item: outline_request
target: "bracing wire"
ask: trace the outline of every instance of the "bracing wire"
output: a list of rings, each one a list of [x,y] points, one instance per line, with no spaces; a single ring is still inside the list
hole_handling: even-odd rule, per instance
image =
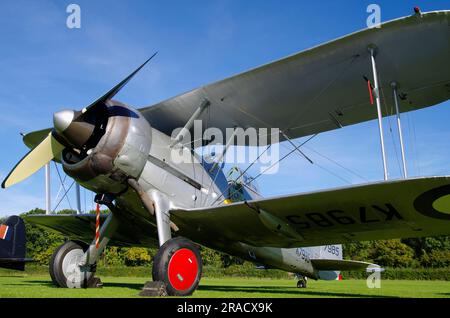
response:
[[[313,164],[317,166],[317,167],[334,176],[342,181],[347,184],[352,184],[352,182],[348,180],[334,172],[328,169],[316,162],[313,162]],[[285,148],[289,150],[287,147],[288,146],[283,145]],[[307,148],[310,149],[312,148]]]
[[[233,180],[233,182],[235,182],[251,168],[259,159],[270,147],[271,145],[270,143],[267,148],[249,165],[242,174]],[[219,168],[218,167],[214,177],[214,178],[208,188],[208,192],[209,194],[209,190],[213,183],[215,183],[221,169]],[[260,137],[266,136],[271,136],[274,134],[272,133],[270,134],[264,135],[260,135]],[[225,192],[229,190],[230,186],[225,190]],[[215,200],[213,203],[214,203],[217,201]],[[234,134],[233,137],[231,138],[234,138]],[[278,131],[277,135],[279,133]],[[221,197],[217,198],[220,199],[220,198]],[[225,152],[225,149],[224,150]]]
[[[251,163],[249,165],[235,180],[238,180],[256,163],[263,154],[269,150],[272,144],[269,144],[263,152]],[[231,186],[231,184],[229,184],[227,188],[220,194],[220,196],[216,198],[212,205],[219,201],[230,188]]]
[[[52,214],[55,213],[56,210],[59,206],[62,201],[63,201],[64,197],[67,197],[67,192],[66,192],[62,198],[60,200],[54,209],[53,208]],[[67,191],[70,191],[70,190],[75,183],[75,181],[73,181],[69,187]],[[70,202],[69,203],[70,205]]]
[[[317,151],[317,150],[312,149],[311,147],[305,146],[305,148],[319,156],[327,160],[341,168],[353,175],[367,182],[370,182],[370,180],[353,170],[349,168],[348,168],[334,160]]]
[[[54,162],[57,173],[58,176],[61,183],[61,185],[64,191],[64,193],[63,197],[62,197],[60,202],[65,198],[66,198],[69,205],[69,208],[72,209],[70,202],[70,201],[67,195],[69,190],[66,190],[62,179],[60,174],[59,169],[55,162]]]
[[[296,147],[287,154],[278,160],[273,164],[257,175],[256,177],[252,178],[252,181],[254,181],[277,164],[278,164],[294,152],[301,148],[303,146],[318,135],[319,134],[314,134],[300,145]],[[265,150],[234,180],[238,180],[253,166],[266,151],[270,148],[272,144],[269,144]],[[213,203],[213,204],[220,200],[220,199],[230,188],[232,184],[230,184],[226,189]]]
[[[336,77],[331,80],[315,97],[306,104],[305,109],[309,107],[321,96],[351,67],[354,62],[360,55],[356,55],[351,58],[349,63],[343,69],[343,70],[338,73]],[[239,111],[252,118],[263,124],[265,126],[270,127],[272,126],[267,124],[267,123],[256,116],[247,112],[239,107],[234,107]],[[241,177],[253,166],[263,153],[264,153],[270,148],[270,144],[259,157],[247,167],[237,178],[238,179]],[[231,186],[231,183],[212,204],[214,204],[221,199]],[[299,148],[317,135],[316,133],[309,139],[304,143],[298,147],[295,147],[294,151],[299,151]],[[334,175],[344,181],[349,182],[343,178],[329,171],[328,172]],[[318,165],[321,169],[328,170],[321,166]],[[189,144],[196,141],[195,140],[188,143]],[[293,123],[297,118],[295,116]],[[281,160],[285,159],[284,156]],[[307,160],[309,159],[305,156]],[[256,178],[252,179],[255,180]]]
[[[55,201],[58,201],[60,194],[63,189],[62,184],[60,184],[58,190],[57,194],[55,198]],[[64,175],[63,182],[65,185],[65,182],[67,175]]]
[[[285,155],[273,164],[261,172],[255,177],[252,180],[254,181],[266,172],[273,168],[274,166],[278,164],[293,153],[295,152],[304,145],[316,136],[319,134],[314,134],[316,135],[312,135],[311,137],[301,144],[297,146],[295,146],[295,148],[291,150]]]

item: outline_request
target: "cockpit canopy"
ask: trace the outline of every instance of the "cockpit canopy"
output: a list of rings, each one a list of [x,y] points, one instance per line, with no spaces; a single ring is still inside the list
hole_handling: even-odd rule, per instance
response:
[[[230,169],[227,175],[227,181],[229,186],[228,195],[228,199],[233,202],[237,202],[241,201],[254,199],[254,198],[259,196],[259,188],[253,177],[248,174],[243,172],[239,167],[235,166]]]

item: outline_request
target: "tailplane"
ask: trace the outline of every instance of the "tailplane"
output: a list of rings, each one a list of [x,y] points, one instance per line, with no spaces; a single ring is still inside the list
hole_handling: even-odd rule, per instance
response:
[[[23,220],[17,216],[10,216],[4,224],[0,224],[0,267],[10,269],[23,271],[25,268],[25,263],[32,260],[25,258],[26,250],[26,244],[25,225]]]

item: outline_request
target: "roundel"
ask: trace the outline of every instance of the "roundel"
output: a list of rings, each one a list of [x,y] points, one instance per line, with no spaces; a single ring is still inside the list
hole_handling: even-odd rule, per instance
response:
[[[417,211],[422,214],[426,216],[439,219],[450,220],[450,185],[440,187],[436,188],[423,193],[416,198],[414,202],[414,206]]]

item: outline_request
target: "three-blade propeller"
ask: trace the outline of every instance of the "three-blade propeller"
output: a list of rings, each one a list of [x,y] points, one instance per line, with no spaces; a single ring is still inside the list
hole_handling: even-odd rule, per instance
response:
[[[89,139],[95,128],[95,112],[97,107],[105,107],[105,103],[110,100],[140,71],[157,53],[156,52],[146,61],[128,76],[104,95],[88,106],[81,111],[65,110],[57,112],[53,116],[54,127],[43,140],[19,161],[2,183],[2,188],[7,188],[26,179],[50,161],[58,157],[65,147],[70,147],[80,149]]]

